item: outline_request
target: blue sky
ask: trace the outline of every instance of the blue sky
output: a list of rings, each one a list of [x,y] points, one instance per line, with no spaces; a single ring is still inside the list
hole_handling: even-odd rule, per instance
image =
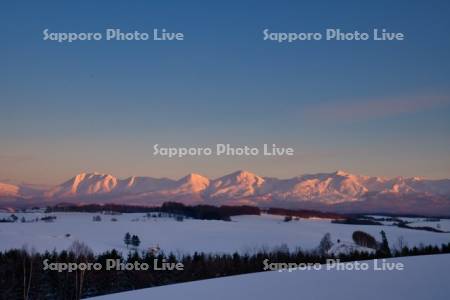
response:
[[[2,40],[0,44],[0,179],[46,183],[56,183],[80,171],[101,171],[121,176],[140,175],[179,177],[189,172],[197,172],[213,177],[238,169],[248,169],[261,175],[287,177],[307,173],[341,169],[368,175],[450,177],[450,3],[446,1],[380,1],[374,4],[355,1],[315,1],[300,4],[293,1],[193,1],[81,1],[62,3],[58,1],[21,1],[1,4],[0,16]],[[154,143],[176,146],[207,145],[222,143],[258,145],[272,143],[294,147],[297,155],[289,158],[219,158],[165,159],[151,156]],[[406,33],[406,41],[397,42],[349,42],[321,41],[280,44],[263,40],[262,30],[297,32],[314,32],[337,27],[347,31],[370,31],[376,27]],[[46,28],[54,32],[102,32],[106,28],[147,31],[157,28],[184,32],[184,42],[81,42],[61,44],[42,40],[42,31]]]

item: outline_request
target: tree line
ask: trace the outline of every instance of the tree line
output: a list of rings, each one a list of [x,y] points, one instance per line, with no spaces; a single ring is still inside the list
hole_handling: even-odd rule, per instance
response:
[[[329,234],[324,236],[318,249],[311,251],[305,251],[299,248],[291,251],[286,245],[270,250],[262,249],[254,253],[212,254],[198,252],[176,256],[174,253],[130,251],[127,255],[114,250],[108,251],[95,255],[89,247],[79,242],[71,246],[68,250],[37,253],[23,249],[17,249],[0,252],[0,299],[75,299],[131,290],[183,282],[263,271],[263,262],[266,258],[275,263],[293,262],[298,263],[325,263],[327,258],[338,258],[342,261],[348,261],[405,256],[445,253],[450,253],[450,243],[439,246],[403,247],[394,251],[390,251],[385,234],[382,232],[382,241],[376,244],[378,251],[371,253],[354,251],[349,253],[336,256],[325,251],[331,247]],[[139,262],[152,265],[155,258],[160,261],[164,260],[170,263],[176,263],[181,262],[184,266],[184,271],[144,271],[98,270],[70,272],[60,272],[52,270],[43,270],[43,264],[44,260],[61,263],[82,262],[99,263],[105,266],[107,259],[118,259],[122,262],[129,263]],[[133,235],[125,236],[125,242],[133,243]]]
[[[47,213],[56,212],[88,212],[92,213],[97,212],[134,213],[162,213],[182,216],[187,218],[207,220],[219,220],[230,221],[232,216],[243,215],[260,215],[261,211],[258,207],[252,206],[228,206],[198,205],[190,206],[175,202],[166,202],[159,206],[152,207],[144,206],[133,206],[112,204],[98,205],[100,204],[78,205],[58,205],[45,208]]]

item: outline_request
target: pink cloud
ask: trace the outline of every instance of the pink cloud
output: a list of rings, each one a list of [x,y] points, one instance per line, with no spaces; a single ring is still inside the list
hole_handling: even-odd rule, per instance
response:
[[[350,120],[357,121],[395,116],[403,114],[419,112],[450,104],[450,96],[411,96],[413,97],[390,98],[355,101],[344,101],[329,103],[322,103],[305,110],[305,115],[312,117],[317,117],[334,120]]]

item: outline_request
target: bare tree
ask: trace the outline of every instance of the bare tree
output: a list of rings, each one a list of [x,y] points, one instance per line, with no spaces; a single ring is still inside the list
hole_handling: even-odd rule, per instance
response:
[[[92,249],[82,242],[75,240],[69,248],[69,252],[73,253],[76,259],[77,263],[88,263],[88,257],[93,255]],[[75,300],[81,299],[83,286],[85,275],[86,270],[78,270],[78,267],[75,274]]]
[[[34,259],[36,252],[34,248],[30,248],[32,249],[30,251],[27,246],[23,246],[22,248],[23,264],[22,262],[23,270],[23,294],[24,300],[28,300],[29,298],[29,294],[31,286]]]
[[[395,246],[396,252],[401,253],[404,248],[407,247],[408,247],[408,245],[403,236],[399,236],[396,242]]]
[[[331,240],[331,235],[330,233],[326,233],[321,240],[318,247],[318,252],[322,255],[326,255],[333,245],[333,243]]]

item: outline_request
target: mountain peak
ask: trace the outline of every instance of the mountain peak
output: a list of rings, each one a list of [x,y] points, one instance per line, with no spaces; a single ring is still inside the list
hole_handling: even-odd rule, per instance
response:
[[[250,178],[257,178],[255,177],[262,178],[249,171],[245,170],[239,170],[225,176],[228,177],[234,177],[239,179]]]
[[[200,174],[196,173],[190,173],[184,177],[185,179],[192,180],[202,179],[206,178],[206,177]]]
[[[200,192],[204,190],[208,187],[210,183],[209,179],[199,174],[195,173],[190,173],[178,181],[179,185],[178,189],[179,191],[188,192],[192,192],[196,193]]]
[[[217,179],[223,182],[228,182],[228,184],[234,183],[235,184],[241,184],[245,183],[247,184],[259,186],[263,184],[265,180],[261,177],[251,172],[244,170],[239,170],[237,171]]]
[[[229,197],[233,198],[242,197],[246,197],[251,196],[256,194],[258,190],[262,187],[265,181],[264,178],[258,176],[248,171],[243,170],[240,170],[216,179],[212,181],[210,187],[209,192],[209,196],[214,197]]]
[[[110,192],[116,187],[118,183],[118,179],[112,175],[99,173],[98,172],[88,173],[84,172],[76,175],[72,178],[63,184],[52,189],[46,193],[47,196],[52,197],[65,196],[86,195]]]
[[[70,197],[82,201],[103,201],[125,203],[137,203],[153,205],[160,202],[177,200],[178,201],[209,201],[215,204],[241,203],[268,204],[272,201],[286,201],[286,205],[301,205],[305,203],[317,205],[337,205],[341,203],[353,202],[357,203],[374,195],[381,197],[390,197],[426,195],[435,199],[446,199],[450,194],[450,180],[431,180],[416,178],[385,178],[362,176],[341,170],[335,172],[311,174],[285,179],[261,177],[251,172],[244,170],[239,170],[213,180],[196,173],[191,173],[180,179],[176,180],[165,178],[141,177],[135,176],[124,179],[119,179],[111,175],[97,172],[77,174],[69,180],[46,191],[37,192],[21,185],[16,186],[0,183],[0,197],[38,197],[42,194],[52,200],[60,200],[65,197]]]
[[[101,176],[99,177],[113,176],[111,175],[95,171],[93,172],[82,172],[75,175],[72,179],[77,180],[83,180],[88,178],[97,177]]]
[[[344,177],[348,176],[352,175],[351,174],[343,170],[337,170],[335,173],[335,175],[340,176],[344,176]]]

